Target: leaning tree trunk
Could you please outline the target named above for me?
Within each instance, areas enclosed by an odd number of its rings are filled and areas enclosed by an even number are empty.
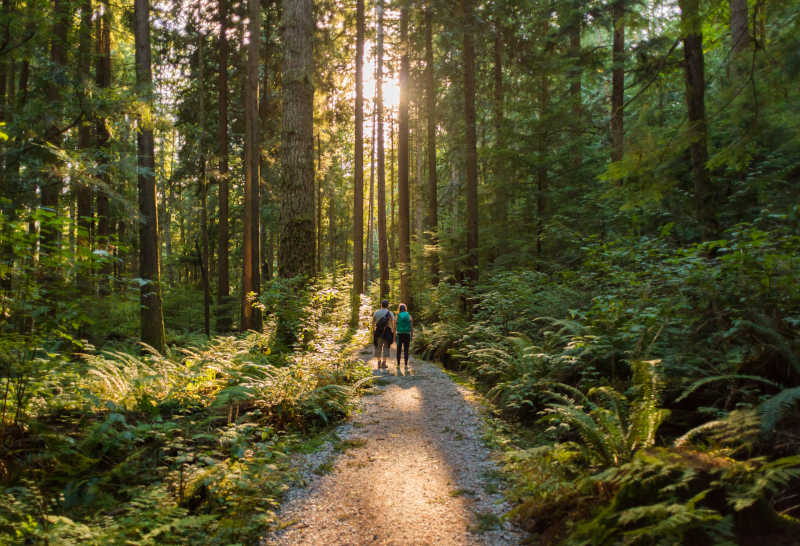
[[[472,0],[461,0],[464,20],[463,25],[464,93],[465,144],[466,152],[466,224],[467,238],[465,274],[469,284],[474,286],[478,279],[478,222],[477,157],[475,94],[474,18]]]
[[[404,2],[401,7],[400,26],[400,47],[401,63],[399,79],[398,136],[398,231],[399,246],[397,263],[400,271],[400,300],[411,306],[410,299],[409,283],[410,263],[409,182],[409,123],[408,100],[409,54],[408,29],[408,5]]]
[[[314,28],[312,0],[283,0],[283,41],[284,47],[281,157],[282,169],[281,230],[279,248],[279,264],[281,277],[290,278],[300,275],[313,277],[315,261],[314,202],[313,115],[313,70],[312,43]]]
[[[364,188],[363,173],[363,57],[365,28],[364,17],[364,0],[356,0],[357,33],[356,42],[356,87],[355,110],[355,139],[353,229],[353,283],[351,295],[351,326],[356,327],[359,319],[360,297],[364,286],[363,253],[363,192]]]
[[[706,165],[708,160],[707,141],[707,124],[704,99],[705,87],[703,46],[699,8],[699,0],[679,0],[683,36],[685,67],[686,99],[689,122],[689,142],[695,193],[696,217],[702,228],[704,240],[713,239],[718,233],[719,228],[715,215],[715,197]]]
[[[166,347],[161,294],[160,271],[160,252],[157,204],[156,196],[153,127],[149,117],[140,116],[137,139],[139,210],[141,221],[139,232],[139,277],[143,280],[140,291],[141,317],[141,340],[158,351],[163,352]],[[149,0],[135,0],[135,50],[137,93],[140,101],[146,108],[151,110],[153,106],[149,14]]]

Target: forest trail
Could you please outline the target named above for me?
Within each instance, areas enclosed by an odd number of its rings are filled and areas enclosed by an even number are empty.
[[[388,370],[379,372],[370,345],[359,356],[370,363],[380,388],[376,394],[362,397],[361,410],[336,431],[341,440],[339,451],[331,445],[305,458],[307,488],[291,490],[279,517],[286,528],[267,537],[263,545],[357,545],[362,544],[407,545],[414,544],[481,545],[519,544],[522,536],[506,522],[502,523],[498,519],[508,508],[499,492],[497,470],[481,440],[481,425],[470,390],[456,384],[443,372],[431,363],[411,358],[409,375],[397,375],[394,347]]]

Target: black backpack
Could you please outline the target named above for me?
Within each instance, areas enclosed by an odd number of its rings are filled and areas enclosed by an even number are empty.
[[[387,331],[388,329],[388,334],[392,334],[390,326],[389,326],[391,318],[391,312],[387,311],[378,321],[376,324],[374,334],[375,339],[382,337],[385,339],[388,339]]]

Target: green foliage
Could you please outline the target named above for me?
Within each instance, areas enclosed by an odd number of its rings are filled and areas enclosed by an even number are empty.
[[[314,340],[306,349],[280,355],[269,352],[273,332],[213,338],[203,345],[161,354],[148,348],[140,355],[120,351],[86,352],[79,361],[68,362],[54,354],[32,353],[24,357],[38,359],[49,373],[38,378],[26,407],[31,408],[11,435],[5,436],[0,455],[2,485],[0,513],[0,541],[65,543],[210,544],[250,543],[275,523],[279,500],[295,478],[290,463],[291,454],[303,445],[304,435],[348,415],[361,388],[373,378],[363,363],[351,357],[354,347],[364,344],[365,331],[346,337],[349,295],[346,288],[337,287],[306,299],[323,310],[303,310],[303,315],[316,319]]]

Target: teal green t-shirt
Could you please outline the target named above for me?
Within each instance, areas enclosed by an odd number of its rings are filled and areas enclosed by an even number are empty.
[[[398,314],[397,319],[397,325],[396,329],[397,333],[411,333],[411,318],[408,312],[403,311]]]

